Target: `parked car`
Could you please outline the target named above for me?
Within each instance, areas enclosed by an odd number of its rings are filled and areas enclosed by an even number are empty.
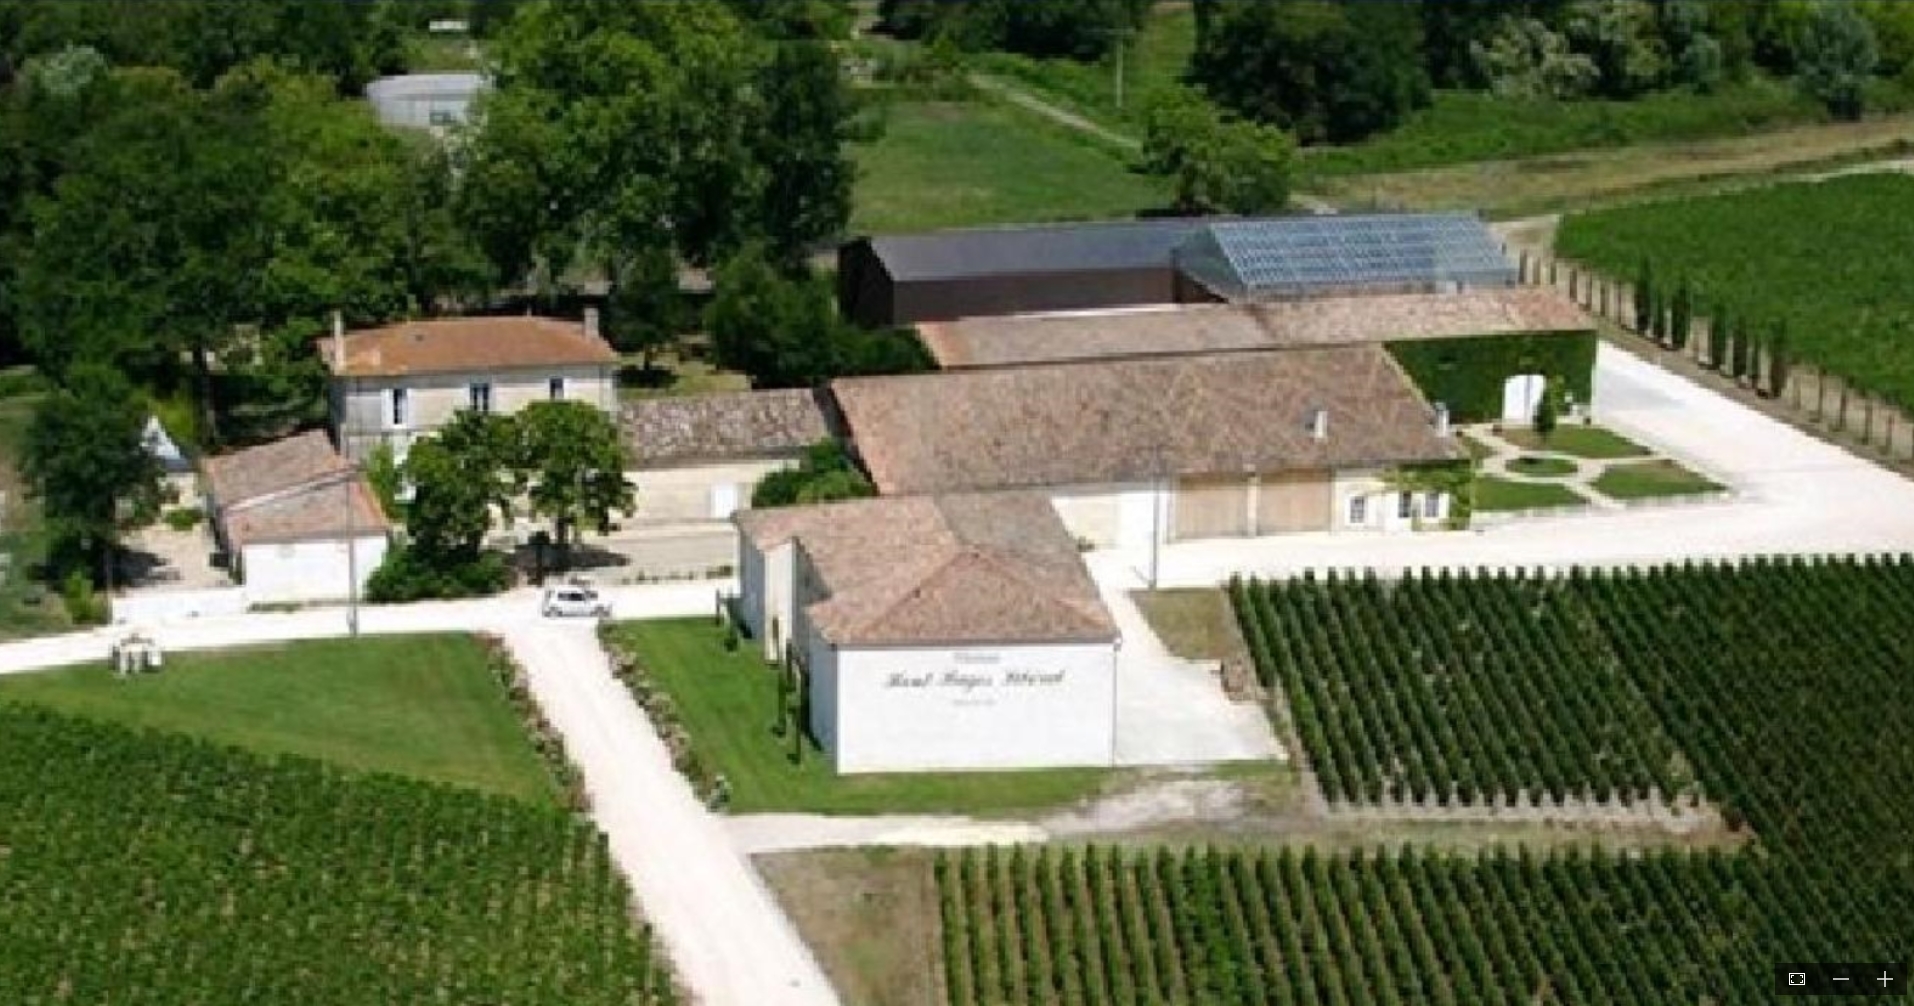
[[[568,585],[546,589],[543,596],[542,613],[548,617],[608,617],[612,614],[610,603],[591,587],[579,585]]]

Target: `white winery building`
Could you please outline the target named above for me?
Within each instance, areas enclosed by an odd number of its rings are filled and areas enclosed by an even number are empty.
[[[998,493],[868,500],[741,513],[739,616],[768,660],[781,659],[786,649],[802,669],[809,728],[840,773],[969,770],[1108,765],[1114,763],[1118,631],[1052,506],[1038,494]]]

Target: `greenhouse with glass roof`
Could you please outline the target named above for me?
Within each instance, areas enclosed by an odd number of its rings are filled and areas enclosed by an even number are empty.
[[[1514,286],[1517,272],[1482,221],[1470,214],[1388,214],[1217,221],[1200,231],[1176,249],[1175,264],[1180,275],[1216,299],[1237,303],[1361,292],[1427,293]]]

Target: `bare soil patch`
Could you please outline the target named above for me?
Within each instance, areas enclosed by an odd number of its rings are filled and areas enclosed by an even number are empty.
[[[918,849],[859,849],[780,854],[757,857],[756,866],[807,944],[811,946],[846,1006],[942,1006],[945,1001],[938,897],[930,864],[935,852]]]

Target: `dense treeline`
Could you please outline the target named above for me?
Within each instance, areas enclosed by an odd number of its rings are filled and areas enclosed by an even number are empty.
[[[1419,602],[1391,599],[1359,580],[1313,585],[1340,612],[1368,611],[1357,631],[1376,641],[1369,657],[1393,669],[1423,667],[1425,654],[1507,647],[1525,659],[1498,664],[1497,678],[1566,703],[1579,700],[1546,665],[1559,650],[1547,637],[1582,639],[1592,694],[1612,691],[1604,668],[1619,668],[1657,723],[1637,730],[1671,739],[1733,826],[1749,828],[1752,844],[1735,852],[1614,854],[1597,849],[1451,856],[1404,848],[1332,855],[1290,851],[991,849],[941,857],[934,867],[950,1004],[1385,1004],[1758,1002],[1769,999],[1777,961],[1903,959],[1914,905],[1914,805],[1902,797],[1914,779],[1914,636],[1914,558],[1883,561],[1759,560],[1733,567],[1685,566],[1536,580],[1498,575],[1470,578],[1483,603],[1446,620],[1418,614]],[[1462,732],[1485,728],[1443,707],[1414,708],[1383,697],[1343,696],[1377,703],[1384,715]],[[1512,638],[1485,641],[1491,625],[1529,625]],[[1323,748],[1304,737],[1313,764],[1322,765]],[[1383,623],[1409,620],[1403,633]]]
[[[858,116],[828,38],[842,30],[842,3],[802,0],[759,6],[726,0],[668,3],[453,0],[423,4],[197,0],[43,4],[0,0],[0,360],[33,364],[60,385],[86,365],[117,371],[133,383],[119,394],[161,412],[176,437],[204,449],[271,438],[322,419],[324,371],[311,346],[335,310],[351,325],[494,308],[535,296],[548,311],[590,286],[609,285],[607,333],[621,349],[651,351],[697,324],[678,291],[682,266],[718,264],[752,250],[801,287],[808,249],[845,228],[853,171],[842,147]],[[465,18],[484,39],[494,83],[474,125],[446,142],[382,128],[354,93],[370,75],[403,68],[408,43],[436,16]],[[151,466],[74,469],[29,460],[28,468],[82,476],[74,485],[30,485],[36,495],[126,500],[150,495]],[[100,570],[127,524],[109,504],[100,518],[64,527],[56,553]],[[825,362],[888,367],[886,349],[843,336]],[[47,437],[26,446],[43,461],[72,446]],[[801,342],[842,330],[827,312],[824,329],[779,334]]]
[[[1092,60],[1112,50],[1125,35],[1139,29],[1154,0],[956,0],[879,0],[880,23],[889,32],[905,38],[945,37],[964,49],[997,49],[1037,56],[1062,56]]]
[[[468,791],[380,776],[352,776],[301,758],[269,760],[190,739],[138,732],[4,704],[0,710],[0,932],[0,999],[23,1006],[64,1002],[176,1004],[230,1002],[267,1004],[445,1002],[667,1005],[679,999],[598,832],[570,815]]]
[[[1837,117],[1856,118],[1865,108],[1869,82],[1876,73],[1906,74],[1914,60],[1914,8],[1899,3],[1809,0],[1751,4],[1733,0],[1425,0],[1418,4],[1370,3],[1363,0],[1198,0],[1198,46],[1190,68],[1191,78],[1228,109],[1294,130],[1302,141],[1348,141],[1396,126],[1410,111],[1428,104],[1432,85],[1476,89],[1527,99],[1630,98],[1667,88],[1708,91],[1759,72],[1794,78]]]

